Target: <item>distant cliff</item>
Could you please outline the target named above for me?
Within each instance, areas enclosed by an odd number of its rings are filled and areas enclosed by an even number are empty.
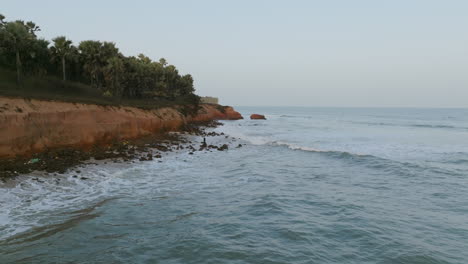
[[[118,107],[48,101],[34,100],[0,97],[0,157],[9,157],[34,153],[57,147],[64,147],[87,148],[97,144],[103,144],[118,139],[132,139],[151,134],[179,130],[184,124],[192,122],[202,122],[214,120],[231,120],[242,119],[242,116],[231,107],[208,104],[202,104],[198,114],[192,117],[186,117],[174,108],[170,107],[153,110],[146,110],[130,107]]]

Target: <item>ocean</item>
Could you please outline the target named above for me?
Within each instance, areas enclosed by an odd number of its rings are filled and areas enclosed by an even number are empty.
[[[400,263],[411,264],[468,263],[468,109],[340,108],[262,107],[236,107],[246,118],[252,113],[266,114],[267,120],[223,121],[224,125],[213,130],[229,136],[206,137],[207,143],[230,143],[228,151],[198,151],[191,155],[186,151],[167,153],[161,160],[127,163],[102,162],[81,167],[78,178],[74,168],[65,174],[42,176],[40,172],[24,175],[0,185],[0,263],[293,263]]]

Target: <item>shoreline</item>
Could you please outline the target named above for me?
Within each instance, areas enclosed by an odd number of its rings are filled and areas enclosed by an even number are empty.
[[[38,170],[54,173],[63,173],[67,168],[74,167],[92,158],[96,160],[113,159],[119,158],[125,161],[137,158],[142,161],[160,158],[148,152],[145,157],[137,155],[139,151],[146,151],[151,147],[156,148],[158,152],[168,151],[166,144],[180,148],[180,143],[184,143],[184,139],[171,132],[182,132],[207,136],[203,127],[212,127],[221,124],[216,120],[233,120],[242,119],[242,116],[231,107],[211,104],[202,104],[195,115],[182,114],[183,110],[176,106],[153,110],[146,110],[129,107],[111,107],[52,101],[31,100],[22,98],[12,98],[0,97],[0,179],[4,179]],[[195,151],[195,147],[191,146],[191,150]]]
[[[89,179],[81,174],[80,167],[95,164],[96,166],[100,161],[104,164],[111,163],[128,163],[154,161],[162,162],[161,160],[167,153],[174,152],[186,152],[192,156],[195,152],[210,151],[224,151],[236,147],[242,147],[242,143],[234,146],[228,142],[228,139],[236,139],[228,136],[223,133],[218,133],[214,131],[208,132],[205,130],[224,125],[217,121],[213,121],[206,123],[189,124],[182,131],[174,132],[169,132],[165,134],[157,134],[141,138],[130,140],[125,140],[106,146],[95,147],[89,151],[70,148],[66,148],[58,149],[37,153],[29,157],[19,157],[7,159],[0,159],[0,180],[4,183],[19,176],[37,172],[41,173],[44,177],[75,172],[74,178],[85,180]],[[196,137],[201,139],[205,139],[211,137],[222,137],[226,139],[223,143],[213,144],[206,144],[202,141],[199,142],[189,137]],[[34,178],[34,180],[41,182],[40,178]]]

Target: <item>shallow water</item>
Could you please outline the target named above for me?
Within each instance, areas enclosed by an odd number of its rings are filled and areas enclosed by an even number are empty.
[[[73,178],[74,171],[64,175],[35,179],[37,175],[25,175],[16,181],[3,184],[0,195],[0,263],[468,263],[468,109],[370,109],[306,108],[238,108],[245,115],[256,112],[267,115],[268,121],[228,121],[216,130],[238,138],[226,152],[170,153],[162,161],[91,165],[81,169],[81,175],[90,179]],[[207,142],[225,142],[223,137],[209,137]],[[247,144],[240,148],[233,148],[240,143]]]

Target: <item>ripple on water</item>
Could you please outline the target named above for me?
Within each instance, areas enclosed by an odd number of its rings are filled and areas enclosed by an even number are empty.
[[[275,117],[259,126],[247,126],[242,129],[254,129],[259,141],[226,151],[165,156],[162,163],[152,162],[106,165],[92,165],[79,170],[89,180],[74,179],[72,174],[45,178],[43,183],[31,179],[38,175],[24,176],[20,184],[6,187],[0,194],[0,238],[0,263],[54,263],[65,259],[78,263],[353,263],[446,263],[463,264],[467,258],[468,228],[466,197],[468,190],[468,179],[462,169],[452,174],[452,170],[465,168],[463,163],[448,166],[435,155],[423,160],[405,159],[395,156],[344,148],[348,142],[318,151],[296,148],[308,145],[307,138],[286,140],[278,137],[288,135],[282,127],[274,127]],[[327,129],[333,139],[347,138],[345,134],[354,132],[346,129]],[[365,144],[374,135],[360,131],[359,135],[348,135],[352,139],[359,138],[359,144]],[[318,137],[321,130],[312,128],[300,134]],[[287,123],[288,129],[302,129],[308,125],[297,126]],[[308,142],[331,142],[326,137]],[[465,154],[458,153],[452,157],[464,160]],[[308,120],[315,123],[315,115],[309,113]],[[296,147],[282,145],[277,142],[294,143]],[[222,129],[230,129],[228,121]],[[322,151],[328,149],[340,151]]]

